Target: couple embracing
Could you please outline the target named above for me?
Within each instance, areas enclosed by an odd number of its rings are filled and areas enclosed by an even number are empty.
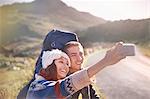
[[[92,78],[95,74],[99,72],[104,68],[108,66],[112,65],[118,62],[126,57],[122,51],[121,50],[122,46],[123,47],[122,43],[117,43],[115,46],[108,50],[104,58],[99,61],[92,66],[85,68],[81,69],[83,61],[84,61],[84,53],[82,45],[79,42],[77,35],[74,33],[64,31],[56,30],[51,30],[53,31],[49,32],[45,39],[43,43],[43,47],[40,55],[37,61],[36,65],[33,79],[21,90],[17,98],[18,99],[61,99],[65,98],[70,99],[77,99],[79,98],[79,94],[82,94],[82,99],[99,99],[98,95],[95,94],[95,90],[93,88],[91,84],[92,82],[90,78]]]

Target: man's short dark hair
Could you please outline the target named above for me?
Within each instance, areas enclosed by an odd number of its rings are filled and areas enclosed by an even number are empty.
[[[71,41],[67,43],[66,43],[63,49],[64,52],[67,52],[67,49],[73,46],[76,46],[83,47],[80,42],[75,41]]]

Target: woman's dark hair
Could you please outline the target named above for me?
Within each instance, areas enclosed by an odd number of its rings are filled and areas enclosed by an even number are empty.
[[[51,80],[55,81],[58,80],[57,77],[57,68],[54,62],[56,60],[54,60],[51,65],[49,65],[46,69],[42,68],[41,69],[39,74],[47,80]]]

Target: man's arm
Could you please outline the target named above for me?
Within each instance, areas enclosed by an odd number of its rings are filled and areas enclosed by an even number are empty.
[[[121,43],[117,43],[116,46],[115,46],[109,50],[107,52],[104,58],[98,62],[94,65],[88,68],[87,67],[87,71],[89,78],[93,77],[93,76],[104,68],[108,66],[113,65],[117,63],[121,60],[125,58],[126,56],[122,49],[123,47],[123,43],[119,42]]]

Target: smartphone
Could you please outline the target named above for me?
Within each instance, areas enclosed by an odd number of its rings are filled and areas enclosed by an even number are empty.
[[[128,43],[124,43],[123,46],[123,52],[124,52],[126,56],[135,56],[135,44]]]

